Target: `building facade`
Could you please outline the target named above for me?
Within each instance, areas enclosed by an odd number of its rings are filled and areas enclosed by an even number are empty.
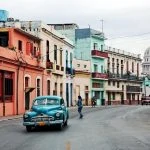
[[[104,51],[104,43],[105,39],[104,34],[98,31],[94,30],[90,28],[79,29],[77,24],[59,24],[53,25],[55,24],[51,25],[51,26],[69,38],[74,41],[75,48],[74,49],[74,55],[75,59],[81,60],[90,61],[91,82],[90,88],[91,86],[90,93],[90,99],[94,96],[98,97],[97,98],[97,105],[99,105],[103,104],[103,100],[105,96],[104,87],[104,83],[106,79],[107,81],[108,75],[107,77],[105,62],[108,56],[109,55],[105,52]]]
[[[42,63],[41,65],[45,68],[46,68],[46,74],[47,72],[50,76],[49,82],[50,86],[50,92],[48,93],[42,93],[44,94],[59,95],[63,97],[66,101],[68,107],[72,105],[73,97],[73,79],[74,75],[73,64],[73,45],[72,41],[71,41],[65,37],[49,26],[44,24],[40,21],[22,21],[21,24],[21,28],[25,31],[31,33],[36,36],[42,39],[41,46],[41,52],[40,56]],[[49,81],[45,81],[45,83],[47,82]]]
[[[48,77],[47,76],[43,74],[44,67],[40,67],[38,60],[37,62],[37,55],[40,51],[40,49],[41,39],[23,31],[23,30],[16,28],[2,28],[1,26],[0,31],[0,116],[4,116],[11,115],[20,114],[24,113],[24,111],[29,109],[32,103],[31,99],[33,99],[37,96],[42,94],[42,91],[46,91],[46,88],[42,86],[43,80]]]
[[[87,106],[92,104],[90,99],[91,95],[90,89],[91,91],[91,77],[90,68],[91,64],[90,66],[90,61],[75,59],[74,58],[73,64],[74,62],[75,73],[74,82],[73,80],[74,85],[73,87],[74,91],[73,95],[74,95],[73,99],[74,101],[73,106],[74,104],[75,106],[78,99],[79,94],[82,98],[83,102],[83,104]]]
[[[106,104],[110,105],[113,104],[139,104],[141,99],[142,93],[142,82],[143,82],[141,77],[142,65],[141,67],[142,60],[139,55],[134,54],[117,49],[109,47],[108,47],[106,51],[108,53],[107,68],[108,76],[108,80],[105,85],[106,97],[105,96],[106,102]]]

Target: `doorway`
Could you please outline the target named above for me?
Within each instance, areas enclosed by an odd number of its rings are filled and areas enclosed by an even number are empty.
[[[26,92],[25,95],[25,110],[29,110],[30,106],[30,92]]]
[[[85,93],[85,105],[88,106],[88,97],[89,97],[88,93]]]

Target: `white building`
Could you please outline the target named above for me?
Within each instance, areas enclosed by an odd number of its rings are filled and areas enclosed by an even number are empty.
[[[73,68],[72,64],[73,58],[72,60],[73,54],[73,45],[72,41],[71,41],[59,33],[49,26],[45,24],[44,24],[40,21],[21,21],[21,28],[27,32],[29,32],[34,35],[42,39],[40,52],[41,52],[39,57],[40,59],[40,63],[42,63],[38,66],[42,66],[46,68],[45,73],[45,74],[49,74],[49,81],[44,80],[44,81],[49,88],[50,89],[49,93],[42,93],[44,94],[55,95],[59,95],[63,97],[66,101],[68,107],[72,105],[72,100],[73,94],[72,96],[73,86]]]
[[[109,47],[108,47],[106,51],[108,54],[107,66],[108,70],[107,69],[108,75],[108,81],[106,81],[105,87],[106,95],[105,99],[107,104],[109,105],[114,104],[136,104],[140,102],[142,94],[142,81],[140,77],[141,76],[142,66],[141,67],[142,60],[139,55],[134,54],[117,49],[116,49]]]

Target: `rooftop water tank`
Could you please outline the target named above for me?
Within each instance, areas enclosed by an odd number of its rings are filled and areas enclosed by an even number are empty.
[[[0,22],[6,22],[8,17],[8,11],[4,10],[0,10]]]

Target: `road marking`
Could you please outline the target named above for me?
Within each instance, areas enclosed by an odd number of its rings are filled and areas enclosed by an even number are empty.
[[[71,145],[69,141],[66,143],[66,150],[71,150]]]

